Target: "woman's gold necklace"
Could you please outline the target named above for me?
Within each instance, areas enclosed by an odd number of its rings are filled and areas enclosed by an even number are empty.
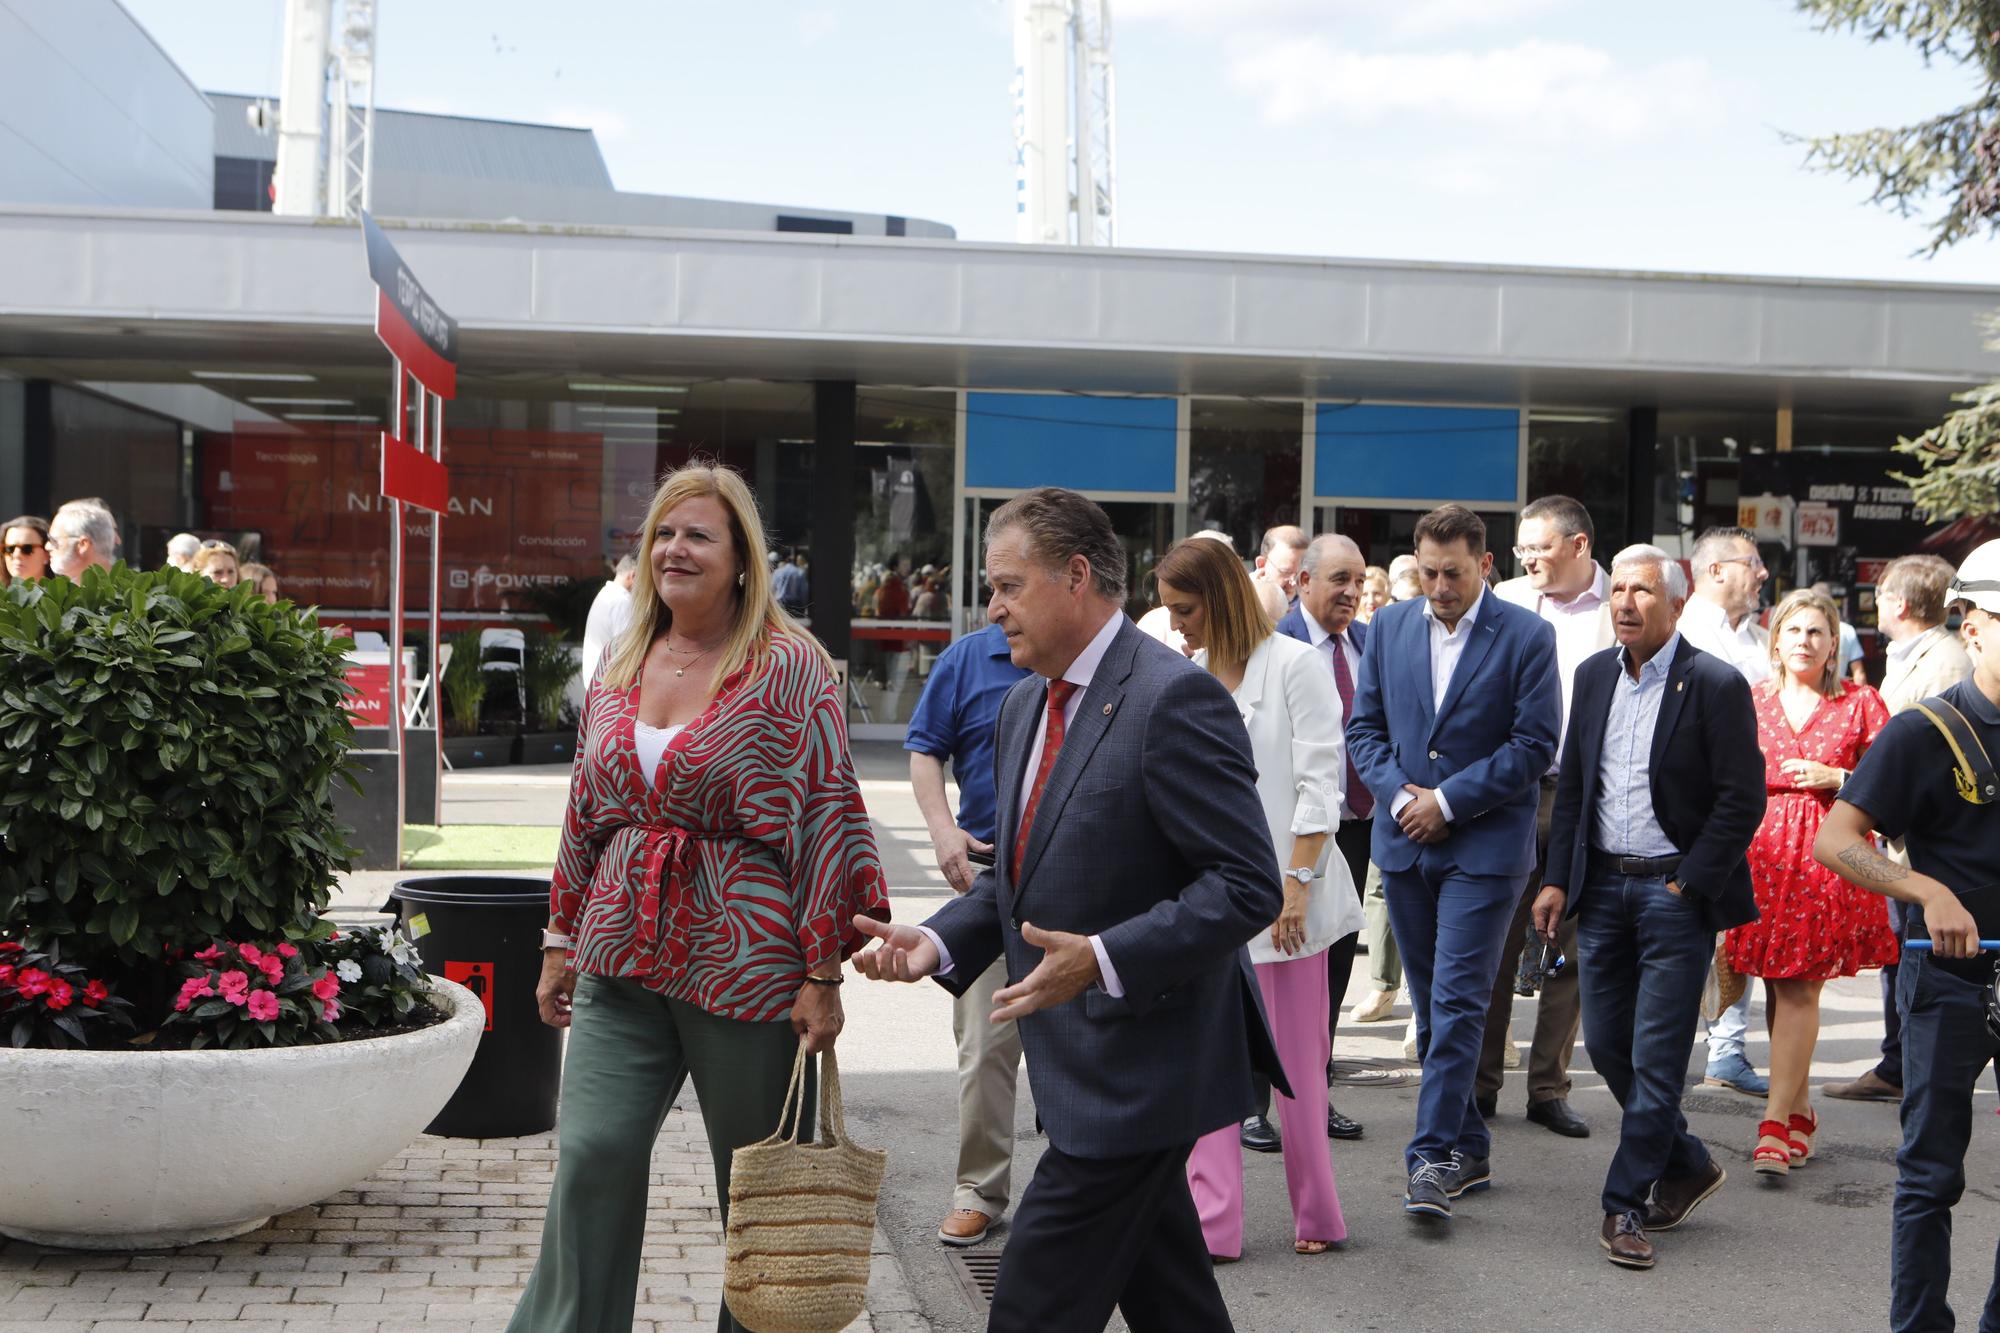
[[[684,678],[687,671],[720,645],[722,641],[718,641],[694,656],[685,664],[676,668],[674,672],[676,678]],[[667,649],[670,653],[685,654],[686,650],[675,648],[669,640],[666,644]]]

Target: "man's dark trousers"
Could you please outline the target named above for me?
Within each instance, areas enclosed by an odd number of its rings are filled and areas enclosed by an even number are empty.
[[[1568,961],[1564,969],[1541,983],[1528,1068],[1528,1104],[1569,1096],[1571,1089],[1569,1066],[1579,1028],[1579,985],[1575,919],[1566,917],[1557,935],[1557,947]],[[1484,1033],[1475,1088],[1478,1096],[1497,1096],[1505,1081],[1504,1057],[1513,1005],[1515,977],[1530,928],[1532,903],[1540,890],[1547,858],[1556,782],[1552,775],[1542,780],[1536,827],[1537,864],[1530,875],[1503,942]]]
[[[1878,1078],[1899,1088],[1903,1086],[1903,1053],[1901,1027],[1901,1004],[1899,980],[1900,963],[1893,963],[1881,969],[1884,1000],[1884,1034],[1881,1046],[1882,1057],[1873,1071]],[[1901,902],[1890,900],[1889,905],[1891,920],[1899,939],[1907,937],[1905,921],[1906,907]]]
[[[1124,1158],[1081,1158],[1048,1146],[1017,1209],[1009,1243],[1004,1250],[987,1333],[1101,1333],[1116,1307],[1133,1333],[1228,1333],[1233,1327],[1208,1264],[1190,1266],[1185,1259],[1205,1252],[1200,1223],[1185,1176],[1192,1145]],[[1077,1263],[1077,1255],[1090,1255],[1090,1263]]]
[[[1704,924],[1701,903],[1668,891],[1666,877],[1635,877],[1591,871],[1577,915],[1577,939],[1584,958],[1581,987],[1584,1039],[1591,1061],[1623,1109],[1619,1144],[1607,1175],[1601,1201],[1605,1213],[1643,1212],[1657,1180],[1690,1176],[1704,1169],[1711,1158],[1705,1146],[1690,1133],[1680,1104],[1699,1015],[1700,998],[1714,950],[1715,932]]]
[[[1920,951],[1905,951],[1898,969],[1904,1063],[1901,1120],[1903,1133],[1893,1211],[1891,1329],[1904,1333],[1952,1328],[1954,1321],[1946,1298],[1950,1273],[1952,1209],[1962,1195],[1965,1182],[1964,1160],[1972,1134],[1974,1084],[2000,1047],[1984,1024],[1984,986],[1946,971]],[[2000,1330],[2000,1254],[1996,1254],[1996,1270],[1978,1326],[1982,1333]]]
[[[1420,1159],[1433,1164],[1449,1162],[1454,1149],[1473,1159],[1490,1154],[1490,1131],[1474,1104],[1474,1082],[1481,1041],[1504,934],[1518,896],[1519,878],[1462,874],[1442,848],[1449,843],[1423,846],[1410,870],[1382,872],[1390,920],[1407,975],[1417,1024],[1417,1043],[1423,1074],[1418,1100],[1416,1131],[1406,1151],[1406,1170],[1414,1170]]]
[[[1344,860],[1358,896],[1362,893],[1366,882],[1374,822],[1370,819],[1343,819],[1333,836],[1337,852]],[[1341,1008],[1350,980],[1359,937],[1358,931],[1335,941],[1327,951],[1329,978],[1329,1032],[1337,1033]]]

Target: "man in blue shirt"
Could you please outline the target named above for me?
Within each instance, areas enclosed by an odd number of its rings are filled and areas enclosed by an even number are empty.
[[[1001,701],[1012,686],[1030,672],[1013,664],[1004,630],[995,623],[956,641],[936,660],[907,729],[905,746],[911,753],[911,782],[941,869],[956,894],[970,890],[979,868],[967,858],[972,853],[990,857],[996,830],[995,733]],[[1007,981],[1003,957],[953,1001],[960,1087],[958,1172],[952,1208],[939,1229],[939,1239],[950,1246],[972,1245],[981,1240],[1009,1202],[1017,1074],[1022,1050],[1014,1022],[990,1023],[994,991]],[[954,821],[945,789],[944,762],[948,759],[960,789],[960,806]]]

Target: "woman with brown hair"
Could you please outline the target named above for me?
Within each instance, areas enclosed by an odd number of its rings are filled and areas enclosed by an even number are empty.
[[[48,522],[36,516],[24,515],[9,520],[0,527],[0,588],[15,580],[44,577],[49,573]]]
[[[734,470],[695,463],[670,473],[651,501],[638,552],[641,573],[630,622],[607,650],[586,697],[582,733],[553,882],[538,1000],[544,1022],[571,1029],[562,1091],[557,1170],[537,1266],[509,1327],[519,1333],[621,1333],[631,1327],[646,1227],[649,1162],[661,1122],[690,1075],[696,1083],[726,1225],[731,1153],[776,1128],[800,1041],[810,1054],[832,1047],[843,1026],[840,961],[859,943],[855,914],[888,918],[885,883],[849,755],[842,702],[825,649],[775,602],[760,518],[750,489]],[[717,1328],[740,1329],[725,1303]]]
[[[1335,941],[1362,928],[1362,912],[1343,857],[1328,855],[1341,804],[1345,762],[1341,705],[1333,679],[1310,644],[1277,634],[1242,563],[1224,543],[1200,537],[1183,540],[1165,554],[1154,571],[1160,603],[1196,661],[1230,690],[1245,720],[1266,820],[1283,877],[1284,907],[1269,931],[1248,944],[1282,1067],[1297,1097],[1277,1096],[1286,1178],[1295,1220],[1295,1251],[1316,1255],[1347,1239],[1328,1143],[1323,1088],[1330,1055],[1329,984],[1324,954]],[[1244,1170],[1239,1126],[1232,1124],[1198,1139],[1188,1164],[1189,1182],[1211,1256],[1224,1262],[1241,1257]]]
[[[1897,961],[1899,949],[1883,899],[1846,883],[1813,860],[1812,848],[1821,824],[1852,768],[1889,720],[1888,710],[1874,688],[1843,682],[1838,668],[1839,615],[1830,598],[1804,588],[1784,598],[1773,612],[1769,631],[1773,678],[1753,687],[1760,742],[1766,761],[1767,809],[1748,854],[1759,919],[1729,931],[1725,944],[1729,964],[1738,974],[1765,978],[1771,1047],[1769,1096],[1751,1161],[1757,1174],[1781,1180],[1792,1166],[1811,1159],[1818,1118],[1808,1099],[1810,1066],[1818,1035],[1820,992],[1826,980]]]

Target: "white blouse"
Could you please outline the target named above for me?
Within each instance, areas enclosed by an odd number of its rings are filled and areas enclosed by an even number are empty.
[[[676,735],[684,729],[685,724],[660,728],[634,721],[634,742],[640,767],[650,783],[657,771],[666,749]]]

